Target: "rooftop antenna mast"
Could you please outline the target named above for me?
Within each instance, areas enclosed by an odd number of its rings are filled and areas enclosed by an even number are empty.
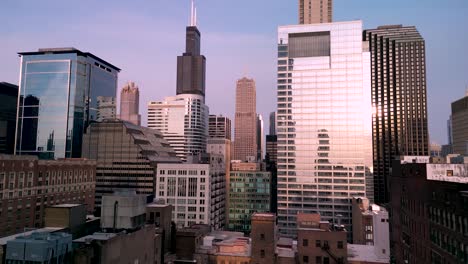
[[[190,26],[196,26],[196,8],[194,6],[194,0],[191,0],[191,11],[190,22]]]

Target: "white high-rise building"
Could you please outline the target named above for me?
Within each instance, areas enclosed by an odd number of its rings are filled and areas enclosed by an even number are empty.
[[[283,26],[278,27],[278,84],[277,89],[278,179],[278,221],[280,232],[293,238],[296,234],[296,214],[301,213],[320,213],[322,219],[345,225],[351,231],[351,196],[366,196],[366,178],[372,178],[372,143],[371,139],[372,123],[370,56],[367,43],[362,41],[362,21],[356,21],[331,23]]]
[[[156,179],[156,197],[163,199],[169,204],[173,205],[173,214],[172,218],[178,228],[184,227],[188,227],[194,224],[209,224],[214,230],[223,229],[225,222],[225,204],[226,196],[225,192],[226,188],[225,183],[225,162],[222,155],[206,154],[198,156],[199,160],[193,163],[177,164],[158,164]]]
[[[208,124],[209,108],[204,103],[204,96],[193,94],[180,94],[172,97],[167,97],[162,101],[152,101],[148,103],[148,127],[159,130],[174,149],[176,153],[183,161],[187,161],[187,157],[193,155],[206,152],[206,142],[208,135]]]

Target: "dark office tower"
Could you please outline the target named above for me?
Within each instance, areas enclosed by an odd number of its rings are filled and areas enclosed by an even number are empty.
[[[275,112],[271,112],[269,118],[269,135],[276,135],[276,127],[277,117],[277,113]]]
[[[227,139],[231,140],[231,120],[227,117],[225,117],[221,115],[218,116],[214,115],[209,115],[209,138],[220,138]]]
[[[265,156],[266,170],[271,173],[271,203],[270,207],[272,213],[277,213],[277,171],[277,135],[266,135],[266,154]]]
[[[374,108],[373,121],[373,147],[374,169],[374,194],[375,204],[389,203],[389,194],[388,183],[392,161],[396,156],[405,155],[413,156],[424,155],[429,155],[426,88],[425,41],[414,26],[404,27],[400,25],[392,25],[364,31],[363,36],[364,40],[369,42],[371,56],[372,96],[372,103]]]
[[[177,95],[182,94],[195,94],[205,96],[205,87],[206,65],[206,57],[200,54],[200,45],[201,35],[196,25],[196,16],[193,9],[193,3],[192,6],[192,11],[191,24],[186,29],[186,49],[185,53],[177,58]]]
[[[451,129],[452,143],[453,153],[458,154],[464,155],[468,155],[468,92],[464,97],[456,101],[451,104]]]
[[[75,158],[81,157],[82,143],[82,138],[89,123],[98,119],[98,97],[116,97],[118,73],[120,69],[90,53],[80,51],[73,48],[56,48],[52,49],[40,49],[36,52],[19,52],[21,58],[18,115],[17,119],[16,142],[16,155],[35,155],[42,159]],[[53,135],[53,147],[51,143],[51,135]]]
[[[4,82],[0,82],[0,147],[0,153],[9,154],[13,154],[14,152],[15,133],[16,123],[17,108],[18,94],[18,86],[8,83]]]

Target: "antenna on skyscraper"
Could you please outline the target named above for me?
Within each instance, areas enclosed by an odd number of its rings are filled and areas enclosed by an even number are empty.
[[[196,14],[195,16],[194,5],[194,0],[191,0],[191,11],[190,22],[190,26],[195,26],[195,18]]]

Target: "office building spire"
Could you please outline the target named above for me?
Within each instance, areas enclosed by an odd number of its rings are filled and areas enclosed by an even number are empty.
[[[201,35],[196,25],[197,21],[196,9],[192,0],[190,24],[186,29],[186,49],[182,56],[178,56],[177,61],[177,95],[182,94],[196,94],[205,97],[205,82],[206,58],[200,53],[201,45]]]

